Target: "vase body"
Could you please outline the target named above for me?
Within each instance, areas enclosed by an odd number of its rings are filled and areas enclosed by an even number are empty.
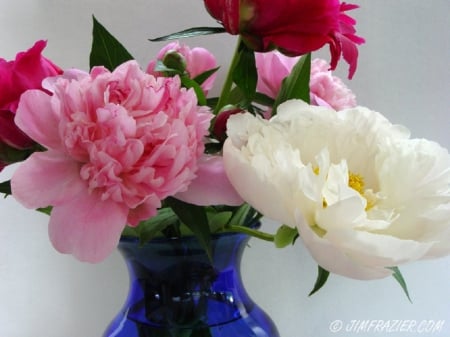
[[[130,288],[127,300],[121,311],[106,330],[104,337],[280,337],[271,319],[250,299],[243,286],[240,271],[240,262],[249,236],[236,233],[213,235],[211,247],[211,260],[195,237],[184,237],[180,239],[155,239],[141,247],[135,239],[121,239],[119,249],[126,261],[130,276]]]

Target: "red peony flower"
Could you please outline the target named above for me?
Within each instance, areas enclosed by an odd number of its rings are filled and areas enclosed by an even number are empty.
[[[329,43],[331,54],[330,70],[335,69],[339,58],[343,55],[344,59],[349,65],[349,79],[353,76],[357,65],[358,51],[356,45],[364,43],[364,39],[355,35],[355,20],[344,13],[357,7],[357,5],[342,3],[338,0],[279,0],[276,4],[272,1],[256,0],[204,0],[206,8],[211,15],[220,22],[229,33],[235,35],[240,34],[248,46],[256,51],[264,52],[276,49],[290,56],[298,56],[318,49]]]

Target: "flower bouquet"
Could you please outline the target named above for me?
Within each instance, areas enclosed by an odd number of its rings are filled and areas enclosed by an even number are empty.
[[[357,279],[376,279],[393,275],[407,293],[407,288],[398,266],[410,261],[447,255],[449,251],[450,179],[450,159],[448,151],[431,141],[410,138],[406,129],[392,124],[379,113],[356,105],[354,95],[331,71],[342,57],[349,65],[349,78],[355,74],[358,55],[356,47],[364,42],[355,32],[355,22],[348,14],[357,6],[331,1],[297,1],[294,7],[276,13],[261,2],[205,1],[206,10],[223,25],[212,28],[196,28],[162,37],[168,39],[222,32],[238,35],[236,51],[218,97],[209,96],[218,67],[212,54],[207,50],[189,47],[182,41],[169,43],[146,68],[141,67],[124,47],[95,18],[90,72],[72,69],[62,69],[41,55],[46,43],[40,40],[29,50],[18,55],[13,62],[2,61],[1,134],[2,165],[21,161],[10,182],[2,182],[2,192],[10,194],[25,206],[49,213],[49,237],[57,250],[88,262],[101,262],[115,249],[121,237],[136,237],[143,243],[157,237],[195,236],[209,255],[211,238],[215,233],[240,232],[273,242],[277,247],[304,244],[318,264],[319,273],[312,294],[323,286],[330,272]],[[281,224],[276,233],[267,233],[247,225],[262,216],[273,219]],[[311,58],[310,53],[326,45],[331,49],[331,62]],[[300,19],[289,15],[295,13],[309,13]],[[302,22],[293,28],[287,18]],[[318,26],[314,15],[323,20]]]

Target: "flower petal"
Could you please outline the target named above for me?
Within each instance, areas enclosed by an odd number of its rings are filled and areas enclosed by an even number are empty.
[[[12,193],[15,198],[26,207],[33,208],[46,207],[50,205],[57,205],[71,198],[82,190],[85,183],[79,178],[79,168],[78,164],[62,154],[50,150],[46,152],[35,152],[25,161],[19,165],[11,180]]]
[[[353,260],[343,252],[339,246],[335,246],[329,241],[327,239],[321,238],[314,232],[299,213],[297,213],[297,227],[302,241],[308,249],[310,253],[320,266],[330,272],[356,279],[365,280],[378,279],[386,277],[392,274],[392,271],[383,267],[366,266],[362,265],[357,261]]]
[[[223,162],[223,157],[219,156],[204,156],[200,162],[196,173],[197,177],[189,185],[187,191],[176,194],[175,197],[183,201],[193,204],[202,206],[209,205],[222,205],[239,206],[244,202],[243,200],[232,186],[226,174]]]
[[[254,167],[242,157],[241,152],[233,146],[232,142],[228,139],[224,144],[223,148],[225,169],[231,183],[242,198],[253,207],[258,210],[263,212],[266,217],[288,224],[293,223],[287,204],[281,201],[287,196],[280,190],[276,184],[270,183],[267,179],[256,172]]]
[[[59,128],[59,117],[55,112],[51,105],[51,96],[39,90],[29,90],[22,95],[19,104],[18,109],[16,113],[15,122],[21,130],[38,143],[47,148],[53,149],[57,149],[61,148],[61,140],[58,132]]]
[[[126,207],[120,205],[110,200],[103,201],[95,194],[80,193],[77,197],[66,203],[55,207],[52,212],[49,224],[49,233],[50,239],[55,248],[61,253],[72,254],[79,260],[94,263],[100,262],[106,258],[114,250],[118,243],[122,231],[126,224],[126,220],[128,211]]]

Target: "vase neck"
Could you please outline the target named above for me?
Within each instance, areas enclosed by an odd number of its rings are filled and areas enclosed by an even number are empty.
[[[128,299],[125,306],[128,313],[128,317],[142,324],[160,327],[175,327],[179,328],[220,325],[241,318],[253,304],[242,286],[240,270],[240,263],[243,251],[248,239],[247,235],[237,234],[224,234],[213,236],[211,244],[211,257],[210,259],[195,237],[189,237],[178,239],[160,239],[154,240],[143,246],[139,246],[138,241],[122,239],[119,245],[119,249],[127,262],[130,276],[130,290]]]

